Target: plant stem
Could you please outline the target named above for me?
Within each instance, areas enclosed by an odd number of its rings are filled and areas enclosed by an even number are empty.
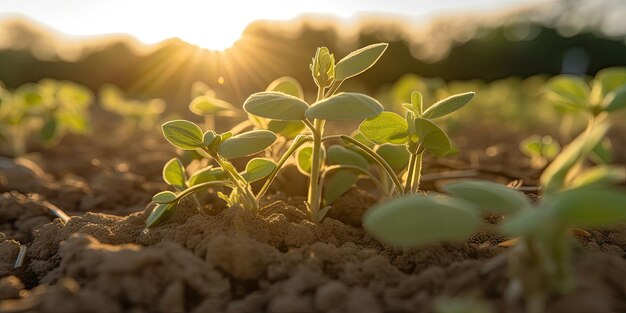
[[[210,187],[216,185],[223,185],[227,186],[231,188],[236,188],[228,181],[209,181],[211,182],[207,182],[192,186],[177,194],[175,202],[176,201],[178,201],[190,194],[196,191]]]
[[[416,193],[419,191],[419,187],[421,179],[422,164],[423,158],[423,152],[416,154],[416,157],[414,161],[415,165],[414,166],[413,176],[412,183],[411,191],[412,193]]]
[[[301,145],[311,140],[307,137],[300,137],[295,139],[292,144],[281,158],[276,165],[274,169],[269,175],[264,184],[259,192],[256,197],[258,202],[265,194],[274,180],[277,174],[284,164],[295,152]]]
[[[357,140],[349,136],[345,135],[334,135],[332,136],[323,137],[322,141],[335,140],[342,140],[347,141],[355,145],[365,152],[377,162],[385,171],[389,177],[393,182],[397,193],[402,193],[403,188],[402,184],[400,180],[391,167],[383,158],[371,149]]]
[[[387,191],[381,181],[375,177],[372,173],[362,168],[356,166],[350,165],[333,165],[328,167],[327,167],[321,176],[320,181],[324,181],[325,177],[330,173],[334,171],[341,170],[341,169],[350,170],[366,176],[384,193],[386,197],[390,196],[389,192]],[[322,185],[324,184],[319,184]]]
[[[319,185],[318,186],[321,167],[322,134],[324,125],[324,120],[315,119],[314,126],[316,130],[313,134],[313,144],[311,162],[311,173],[307,201],[309,205],[309,208],[312,219],[315,221],[319,212],[319,204],[321,196]]]
[[[239,193],[240,200],[245,208],[250,210],[256,214],[258,211],[258,203],[256,198],[250,189],[249,185],[241,175],[237,172],[232,164],[220,156],[216,154],[211,152],[206,146],[203,150],[211,155],[226,174]]]
[[[412,153],[410,154],[409,163],[409,167],[407,173],[407,177],[404,188],[404,194],[408,194],[412,189],[412,187],[414,176],[416,153]]]

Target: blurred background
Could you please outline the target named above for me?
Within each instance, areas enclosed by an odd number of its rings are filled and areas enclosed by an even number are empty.
[[[535,75],[553,75],[562,73],[593,75],[602,68],[626,64],[626,0],[422,0],[412,1],[400,0],[378,1],[369,0],[319,1],[229,1],[217,3],[210,1],[150,1],[80,0],[60,1],[38,0],[1,0],[0,5],[0,79],[10,89],[27,82],[35,82],[45,77],[71,80],[96,91],[105,83],[113,83],[133,96],[164,99],[169,109],[189,104],[191,84],[202,80],[215,90],[218,96],[235,104],[242,103],[249,94],[262,90],[275,78],[286,75],[297,78],[308,92],[314,91],[308,65],[316,47],[327,46],[339,58],[359,47],[382,41],[391,43],[389,49],[374,69],[353,80],[353,88],[375,90],[395,82],[408,74],[426,78],[438,78],[445,82],[475,80],[488,83],[512,77],[525,78]]]

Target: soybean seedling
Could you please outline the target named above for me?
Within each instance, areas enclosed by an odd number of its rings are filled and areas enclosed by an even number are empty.
[[[66,133],[85,134],[90,131],[89,117],[87,112],[88,106],[93,102],[93,96],[87,88],[68,81],[58,81],[50,79],[44,79],[37,83],[30,83],[22,85],[12,92],[0,87],[0,149],[13,156],[19,156],[26,153],[28,140],[34,140],[45,146],[50,146],[56,143]]]
[[[231,189],[230,195],[218,194],[230,205],[240,205],[256,214],[259,208],[258,201],[251,188],[249,183],[262,179],[274,170],[276,164],[270,160],[258,158],[250,160],[243,172],[239,173],[228,160],[256,154],[264,150],[275,142],[276,135],[269,131],[263,130],[255,130],[239,134],[234,136],[229,132],[218,134],[210,130],[203,133],[199,126],[190,121],[182,120],[174,120],[163,124],[162,128],[165,138],[174,146],[183,150],[196,150],[200,153],[215,160],[219,167],[210,166],[193,174],[188,179],[181,161],[175,158],[169,161],[165,166],[163,172],[164,180],[177,191],[162,191],[154,196],[153,200],[157,205],[150,214],[146,222],[147,229],[168,219],[178,206],[180,200],[193,193],[217,186],[224,186]]]
[[[531,135],[520,142],[519,147],[521,152],[530,158],[531,164],[532,167],[537,169],[542,168],[550,161],[554,159],[559,153],[561,148],[559,143],[550,136]]]
[[[216,117],[237,117],[242,115],[241,110],[237,109],[230,103],[221,99],[217,98],[215,91],[203,82],[197,81],[192,84],[191,92],[192,100],[189,105],[189,109],[191,112],[204,118],[204,127],[207,129],[216,129],[215,120]]]
[[[416,246],[443,241],[464,240],[481,229],[519,238],[518,243],[507,253],[511,279],[508,290],[509,299],[514,300],[525,294],[527,313],[543,312],[547,298],[551,292],[564,292],[571,289],[573,282],[569,268],[571,249],[569,230],[576,227],[599,227],[626,221],[626,191],[610,187],[612,183],[624,181],[626,174],[623,168],[611,168],[600,166],[573,175],[583,160],[602,139],[608,128],[607,123],[598,123],[588,129],[565,148],[546,169],[540,178],[544,197],[534,205],[520,192],[495,183],[472,181],[449,184],[444,187],[451,197],[420,195],[413,195],[395,199],[370,209],[364,218],[364,225],[372,234],[384,242],[397,246]],[[496,226],[483,223],[481,213],[504,215],[504,222]]]
[[[335,64],[334,55],[325,47],[318,48],[310,66],[312,76],[318,88],[316,100],[311,106],[301,98],[279,91],[267,91],[254,94],[247,99],[243,106],[245,111],[253,115],[272,120],[301,122],[308,128],[310,135],[294,142],[279,162],[279,166],[297,150],[299,146],[308,141],[312,141],[310,157],[310,175],[307,202],[307,207],[312,220],[320,223],[330,207],[321,207],[321,191],[320,180],[323,169],[322,154],[323,149],[322,142],[333,138],[324,138],[324,129],[326,121],[331,120],[337,121],[360,120],[376,116],[382,112],[383,107],[377,100],[364,94],[344,92],[336,94],[342,83],[349,78],[359,75],[374,65],[387,48],[387,43],[381,43],[368,46],[352,52]]]
[[[160,116],[165,110],[166,105],[164,101],[160,99],[154,99],[140,100],[127,98],[119,87],[110,84],[106,84],[100,88],[99,95],[102,107],[106,110],[114,113],[122,117],[126,128],[131,130],[140,129],[148,130],[152,129]]]
[[[399,193],[416,193],[419,189],[422,165],[423,153],[427,152],[438,157],[443,157],[455,153],[457,149],[443,129],[436,125],[433,120],[449,114],[461,108],[473,98],[474,92],[461,93],[444,99],[434,104],[426,110],[423,109],[422,94],[414,91],[411,96],[411,104],[403,104],[407,111],[404,117],[392,112],[384,112],[377,116],[366,120],[359,126],[360,133],[367,139],[375,144],[384,145],[382,144],[404,145],[410,154],[407,175],[403,189]],[[401,163],[403,157],[398,154],[398,159],[393,161],[394,155],[389,155],[394,163]]]

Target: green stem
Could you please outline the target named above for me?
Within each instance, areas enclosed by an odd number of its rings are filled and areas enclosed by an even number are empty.
[[[423,152],[422,152],[416,155],[414,168],[413,175],[411,191],[412,193],[416,193],[419,191],[419,187],[421,179],[421,175],[423,159]]]
[[[256,197],[258,202],[265,194],[274,180],[276,176],[285,163],[301,145],[311,140],[310,138],[306,137],[297,137],[289,148],[281,158],[274,169],[269,175],[264,184],[259,192]]]
[[[316,119],[314,122],[314,127],[316,131],[313,134],[313,144],[311,162],[311,171],[307,201],[312,219],[315,221],[319,212],[319,205],[321,197],[321,194],[319,186],[319,179],[321,168],[321,162],[322,136],[324,124],[323,120]]]
[[[324,98],[327,98],[333,95],[339,88],[343,82],[343,80],[339,81],[334,81],[330,88],[329,89],[324,95]]]
[[[172,202],[178,201],[190,194],[196,191],[210,187],[216,185],[223,185],[231,188],[235,188],[234,187],[231,182],[227,181],[209,181],[211,182],[207,182],[192,186],[177,194],[176,199]]]
[[[249,185],[241,175],[237,172],[232,164],[220,156],[212,152],[207,148],[205,146],[204,151],[210,154],[224,171],[228,177],[239,193],[239,196],[245,208],[250,210],[256,214],[258,211],[258,203],[254,195],[250,189]]]
[[[322,141],[335,140],[342,140],[347,141],[357,146],[371,157],[384,169],[388,176],[393,182],[397,193],[402,193],[403,188],[400,180],[391,167],[383,158],[371,149],[357,140],[349,136],[345,135],[332,135],[332,136],[323,137]]]
[[[413,174],[415,169],[415,162],[416,156],[415,152],[410,154],[409,163],[409,167],[407,173],[407,177],[404,188],[404,193],[407,194],[412,190],[412,187],[414,176]]]

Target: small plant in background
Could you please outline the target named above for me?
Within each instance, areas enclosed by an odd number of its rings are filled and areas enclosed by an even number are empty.
[[[197,81],[192,84],[191,92],[192,100],[189,105],[189,109],[191,112],[204,118],[204,127],[207,129],[216,129],[215,121],[216,117],[238,117],[244,115],[241,110],[236,108],[228,102],[221,99],[217,98],[215,91],[203,82]]]
[[[267,159],[255,158],[249,161],[244,172],[238,172],[229,160],[248,156],[259,153],[274,143],[276,135],[269,131],[263,130],[255,130],[239,134],[234,136],[229,132],[218,134],[210,130],[203,133],[199,126],[192,122],[184,120],[174,120],[163,124],[162,128],[165,138],[174,146],[183,150],[198,150],[206,157],[212,158],[220,167],[209,166],[187,178],[184,167],[179,159],[174,158],[165,165],[163,172],[163,179],[178,192],[166,191],[160,192],[153,197],[153,201],[157,204],[146,221],[146,228],[154,226],[166,220],[176,209],[181,199],[198,191],[217,186],[225,186],[232,190],[228,196],[222,193],[217,194],[230,205],[240,205],[256,214],[259,208],[258,197],[252,191],[250,183],[260,180],[267,176],[275,169],[276,165],[273,161]]]
[[[388,144],[405,146],[410,155],[404,186],[398,193],[416,193],[419,189],[422,166],[423,153],[427,152],[438,157],[442,157],[456,153],[457,149],[443,130],[433,122],[433,119],[439,118],[449,114],[461,108],[473,98],[475,92],[468,92],[452,96],[435,103],[424,111],[421,92],[413,92],[411,96],[411,104],[403,104],[406,111],[405,118],[393,112],[385,112],[375,117],[367,119],[359,127],[360,133],[368,140],[375,144],[381,145]],[[401,163],[403,155],[387,154],[390,163]]]
[[[20,156],[27,152],[27,145],[30,140],[48,147],[55,144],[66,133],[85,134],[90,132],[89,116],[87,111],[93,100],[93,95],[87,88],[68,81],[60,81],[49,79],[44,79],[39,82],[25,84],[12,91],[0,87],[0,142],[2,151],[12,156]]]
[[[626,191],[609,186],[616,182],[624,182],[626,175],[624,168],[618,168],[601,165],[582,171],[581,164],[592,150],[604,137],[608,129],[608,123],[592,123],[588,129],[568,145],[545,170],[540,180],[544,197],[536,204],[531,203],[522,193],[491,182],[472,181],[449,184],[444,187],[450,196],[413,195],[394,199],[371,209],[364,218],[364,225],[371,233],[384,242],[397,246],[416,246],[443,241],[464,240],[481,229],[519,238],[518,242],[508,253],[511,281],[507,291],[509,300],[516,300],[525,294],[527,312],[543,312],[547,297],[554,292],[566,292],[572,288],[573,282],[570,271],[571,240],[568,230],[578,227],[600,227],[626,221]],[[498,225],[483,223],[481,213],[504,215],[504,222]]]
[[[138,100],[132,99],[128,99],[119,87],[109,84],[101,86],[99,93],[99,97],[102,107],[106,110],[121,116],[124,121],[125,127],[131,130],[139,129],[148,130],[152,129],[162,113],[164,112],[166,106],[164,101],[160,99]]]
[[[521,152],[530,158],[531,163],[531,167],[538,169],[542,168],[557,156],[561,148],[559,143],[550,136],[531,135],[520,142],[519,147]]]

